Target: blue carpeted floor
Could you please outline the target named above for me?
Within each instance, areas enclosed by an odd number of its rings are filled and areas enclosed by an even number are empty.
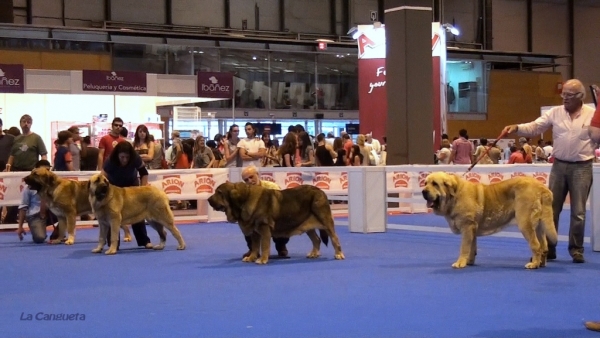
[[[346,257],[346,261],[334,261],[332,248],[324,248],[320,260],[304,259],[311,246],[306,235],[292,238],[289,245],[291,259],[273,260],[266,266],[242,263],[240,258],[245,249],[245,241],[236,225],[220,223],[179,226],[189,249],[176,252],[174,239],[169,234],[166,251],[158,252],[138,249],[131,243],[122,243],[122,250],[113,257],[90,254],[97,237],[97,229],[79,229],[75,246],[36,245],[18,241],[14,233],[0,233],[0,337],[596,337],[600,335],[583,329],[583,320],[600,320],[600,254],[592,252],[587,244],[585,264],[571,264],[566,251],[566,242],[559,243],[558,260],[541,270],[527,271],[523,267],[531,255],[523,238],[489,237],[480,238],[477,266],[455,271],[450,266],[457,256],[460,237],[452,234],[394,230],[381,234],[351,234],[344,225],[337,228]],[[34,319],[39,314],[85,314],[85,321],[46,321]],[[413,223],[434,221],[433,215],[410,216]],[[410,224],[404,216],[398,216],[398,224]],[[33,314],[33,321],[20,320],[29,314]],[[149,229],[151,239],[158,237]]]

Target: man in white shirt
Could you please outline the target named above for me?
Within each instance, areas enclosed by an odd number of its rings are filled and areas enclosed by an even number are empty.
[[[262,159],[266,153],[266,148],[264,142],[259,138],[257,138],[256,131],[256,127],[252,123],[248,122],[245,125],[245,130],[247,138],[240,140],[237,145],[239,149],[239,153],[242,160],[242,167],[247,167],[252,165],[259,168]]]
[[[567,194],[570,194],[570,223],[568,251],[574,263],[584,263],[583,249],[586,211],[586,204],[592,182],[592,166],[594,158],[594,150],[596,145],[589,135],[589,127],[594,113],[594,109],[583,104],[586,92],[583,84],[578,79],[571,79],[564,84],[562,93],[563,105],[551,109],[532,122],[523,124],[505,126],[504,132],[511,133],[515,132],[519,135],[532,137],[541,134],[552,126],[554,160],[549,179],[549,187],[553,194],[553,209],[555,225],[558,229],[559,219]],[[556,243],[548,243],[547,259],[556,259]]]
[[[379,155],[381,151],[381,146],[380,142],[372,137],[372,132],[371,132],[367,134],[366,135],[366,143],[371,146],[372,149]]]

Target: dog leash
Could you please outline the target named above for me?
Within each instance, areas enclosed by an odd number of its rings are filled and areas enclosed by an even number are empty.
[[[503,131],[495,140],[491,145],[487,147],[485,152],[472,164],[471,165],[463,175],[463,177],[472,170],[477,163],[484,157],[488,154],[490,149],[495,146],[498,141],[502,138],[507,135],[507,131]]]

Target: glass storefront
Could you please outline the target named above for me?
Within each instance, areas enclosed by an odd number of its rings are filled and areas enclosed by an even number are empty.
[[[470,60],[447,60],[447,89],[448,113],[487,113],[487,102],[489,71],[489,63],[484,61]]]
[[[241,127],[240,138],[246,137],[243,128],[246,122],[269,124],[275,123],[281,125],[281,133],[272,133],[273,137],[282,140],[290,126],[302,125],[310,135],[315,136],[320,133],[333,133],[336,137],[340,136],[341,131],[345,130],[346,124],[358,122],[354,120],[304,120],[298,119],[280,120],[264,119],[243,121],[238,119],[215,119],[204,118],[200,121],[189,125],[179,130],[182,138],[187,138],[194,137],[201,134],[212,140],[216,134],[225,135],[231,125],[236,124]],[[169,128],[168,135],[170,136],[173,130],[173,123],[169,123]]]

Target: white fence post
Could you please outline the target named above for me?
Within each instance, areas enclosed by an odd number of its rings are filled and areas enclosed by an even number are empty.
[[[591,192],[589,209],[591,213],[591,223],[592,228],[591,235],[591,244],[593,251],[600,251],[600,212],[595,212],[595,207],[600,204],[600,166],[593,165],[593,182]]]
[[[387,200],[386,177],[385,167],[380,166],[364,167],[348,167],[348,216],[349,228],[351,232],[370,233],[386,231],[387,217]]]

